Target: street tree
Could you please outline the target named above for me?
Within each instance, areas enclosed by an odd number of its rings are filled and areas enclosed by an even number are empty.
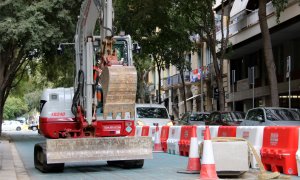
[[[9,97],[5,105],[3,117],[5,119],[14,119],[22,115],[28,111],[28,107],[23,98],[13,97]]]
[[[266,8],[267,0],[260,0],[258,1],[259,9],[258,14],[260,27],[262,36],[264,55],[264,60],[267,70],[268,78],[270,86],[270,100],[271,104],[270,105],[274,107],[278,107],[279,105],[278,86],[276,72],[276,65],[275,65],[271,39],[268,25],[267,20]],[[287,0],[273,0],[272,3],[276,10],[277,22],[279,22],[280,13],[283,12],[287,4]]]
[[[0,2],[0,32],[1,36],[0,43],[0,123],[2,123],[4,105],[12,89],[14,89],[30,66],[32,61],[37,60],[48,65],[43,74],[46,74],[52,70],[60,67],[53,67],[52,62],[48,62],[54,59],[57,44],[61,41],[73,39],[75,28],[75,24],[77,17],[73,12],[79,12],[80,0],[70,1],[72,0],[57,0],[53,1],[43,0],[39,1],[25,0],[18,0],[14,1],[8,0]]]
[[[147,81],[148,73],[153,69],[153,65],[151,57],[145,54],[139,54],[134,56],[134,66],[136,67],[137,73],[137,101],[139,101],[141,103],[145,103],[148,101],[149,97],[146,96],[149,95],[148,91],[148,87],[146,83]]]
[[[213,64],[215,72],[216,78],[217,87],[219,91],[219,104],[220,110],[225,110],[225,94],[223,86],[223,63],[224,59],[228,58],[228,54],[227,50],[230,44],[228,40],[229,34],[229,28],[230,16],[228,16],[231,8],[232,1],[230,0],[228,1],[229,7],[225,9],[225,0],[221,0],[221,9],[219,17],[220,17],[220,21],[216,19],[216,13],[213,8],[215,1],[213,0],[204,0],[192,1],[188,3],[183,0],[174,0],[176,6],[182,16],[183,16],[186,23],[187,27],[191,33],[200,35],[200,41],[205,42],[209,48],[212,56]],[[216,27],[217,23],[220,24],[221,34],[220,40],[216,40],[216,33],[217,29]]]
[[[166,43],[168,47],[165,51],[167,52],[164,58],[165,60],[166,58],[166,64],[169,65],[169,64],[175,66],[176,68],[179,72],[183,91],[183,98],[184,108],[185,112],[187,112],[186,93],[185,76],[185,72],[190,72],[191,70],[191,65],[189,61],[188,60],[188,55],[194,50],[193,45],[191,39],[190,40],[191,35],[189,31],[186,27],[187,27],[186,21],[184,21],[184,18],[176,8],[178,8],[176,6],[172,6],[169,10],[169,14],[170,22],[169,27],[166,31],[164,37],[166,38],[165,43]]]
[[[165,67],[166,63],[164,58],[167,48],[169,48],[164,41],[165,37],[163,37],[164,31],[169,28],[169,22],[170,24],[168,13],[169,7],[170,9],[171,2],[166,0],[160,1],[162,0],[128,0],[130,1],[125,0],[121,1],[115,1],[115,21],[117,32],[124,31],[128,34],[132,35],[133,39],[139,42],[142,48],[142,53],[146,55],[150,55],[154,63],[157,70],[158,78],[158,93],[157,95],[158,103],[162,103],[161,96],[161,72]]]

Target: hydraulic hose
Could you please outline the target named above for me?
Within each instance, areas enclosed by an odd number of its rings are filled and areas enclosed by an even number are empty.
[[[84,72],[81,70],[79,70],[78,75],[78,83],[77,87],[76,92],[75,92],[73,97],[71,110],[74,115],[76,116],[77,114],[77,107],[79,104],[80,99],[80,95],[83,95],[84,81]]]

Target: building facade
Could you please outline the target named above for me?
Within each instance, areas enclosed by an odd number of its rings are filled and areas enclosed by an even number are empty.
[[[230,14],[229,40],[232,45],[232,50],[230,59],[224,61],[223,73],[224,72],[223,82],[225,93],[225,110],[231,110],[246,111],[251,108],[261,106],[270,106],[270,89],[268,79],[267,70],[264,61],[262,39],[258,16],[258,5],[257,0],[234,0]],[[271,0],[267,5],[267,14],[268,24],[272,42],[277,77],[280,102],[280,107],[287,107],[300,108],[300,7],[297,0],[289,0],[286,9],[280,14],[279,23],[276,19],[275,9]],[[187,104],[187,111],[211,111],[218,110],[218,95],[210,51],[205,43],[201,43],[200,47],[198,52],[191,52],[185,59],[191,63],[192,70],[189,72],[185,72],[185,87],[182,86],[182,82],[179,73],[174,66],[162,72],[162,98],[171,115],[172,113],[177,119],[185,112],[183,101],[183,88],[185,88]],[[153,100],[155,100],[158,84],[157,72],[153,71],[149,76],[149,81],[153,83],[152,92]],[[220,40],[221,32],[219,31],[216,38]],[[288,66],[287,60],[290,59],[291,64]]]
[[[268,79],[267,70],[264,61],[262,42],[262,38],[259,24],[258,13],[258,5],[256,1],[236,0],[232,6],[231,21],[229,33],[229,40],[233,46],[233,52],[229,62],[229,70],[228,76],[230,80],[226,97],[226,101],[229,109],[233,109],[242,111],[246,111],[251,108],[261,106],[270,106],[270,89]],[[271,37],[273,51],[276,68],[280,105],[282,107],[287,107],[300,108],[300,31],[300,7],[297,0],[289,0],[286,9],[280,15],[279,23],[276,19],[275,9],[271,1],[267,5],[267,12],[268,24]],[[288,64],[289,58],[291,62],[290,68]]]

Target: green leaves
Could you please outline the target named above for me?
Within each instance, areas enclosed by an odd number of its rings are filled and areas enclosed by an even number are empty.
[[[4,116],[3,114],[4,119],[15,119],[13,118],[23,115],[26,111],[27,113],[28,107],[26,103],[25,103],[24,99],[13,97],[9,97],[6,102],[4,109]]]
[[[272,0],[272,3],[276,10],[277,23],[279,23],[280,13],[284,11],[284,10],[287,6],[288,2],[288,0]]]

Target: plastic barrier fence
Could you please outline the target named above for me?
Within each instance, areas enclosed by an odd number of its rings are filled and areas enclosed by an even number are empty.
[[[138,137],[142,135],[142,130],[143,126],[136,126],[135,136],[139,136]]]
[[[218,137],[236,137],[236,131],[237,127],[235,126],[220,126],[218,130]]]
[[[152,142],[154,143],[155,140],[156,126],[150,126],[149,131],[149,132],[148,136],[151,137],[152,137]],[[160,125],[159,128],[159,136],[160,138],[161,127]]]
[[[181,129],[180,139],[178,143],[179,147],[179,151],[180,155],[185,156],[189,156],[190,141],[192,133],[193,128],[196,131],[197,126],[182,126]]]
[[[141,136],[148,136],[149,135],[149,131],[150,127],[148,126],[144,126],[143,125],[142,130]]]
[[[243,138],[247,140],[252,144],[260,158],[260,151],[262,146],[263,138],[264,126],[239,126],[238,128],[237,126],[236,137],[239,138]],[[250,158],[251,167],[254,168],[259,168],[258,164],[252,152]]]
[[[179,154],[179,147],[178,143],[180,139],[181,131],[181,126],[171,126],[169,130],[169,133],[167,143],[167,150],[168,148],[167,152],[171,154]]]
[[[202,144],[200,143],[203,142],[204,139],[205,127],[206,126],[197,126],[197,133],[196,131],[197,135],[198,144]]]
[[[300,131],[299,133],[300,129],[300,128],[299,126],[298,133],[298,149],[296,153],[297,168],[298,176],[300,176],[300,141],[299,143],[300,139],[299,137],[300,135]]]
[[[162,126],[161,131],[161,137],[160,135],[161,140],[162,148],[164,152],[167,152],[167,141],[168,139],[170,126]]]
[[[270,127],[264,127],[263,145],[261,149],[261,158],[266,170],[270,170],[274,172],[277,171],[285,174],[296,175],[298,174],[297,169],[296,158],[296,154],[298,147],[299,132],[298,131],[299,127],[285,127],[274,126]]]
[[[205,126],[197,126],[197,134],[198,144],[200,144],[204,139]],[[217,137],[219,126],[209,126],[211,137],[212,138],[213,138]]]
[[[209,126],[210,131],[211,135],[211,139],[212,138],[218,137],[218,133],[219,129],[220,126]]]

